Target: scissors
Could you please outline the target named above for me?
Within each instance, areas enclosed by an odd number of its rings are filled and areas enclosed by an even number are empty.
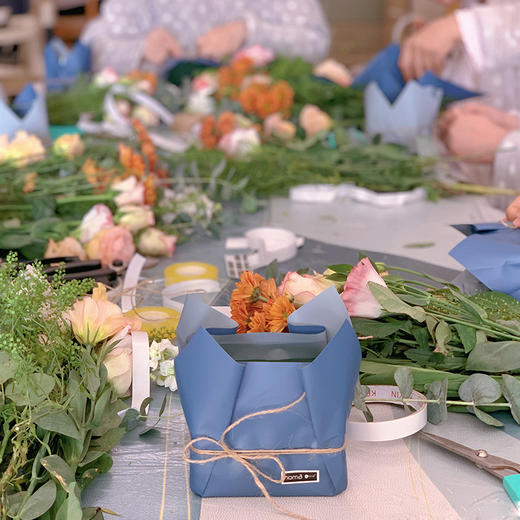
[[[508,495],[516,507],[520,510],[520,464],[514,462],[506,459],[491,455],[485,449],[473,449],[445,438],[429,433],[422,431],[420,433],[421,437],[451,452],[459,455],[474,463],[479,468],[484,470],[498,478],[502,479],[503,485]]]

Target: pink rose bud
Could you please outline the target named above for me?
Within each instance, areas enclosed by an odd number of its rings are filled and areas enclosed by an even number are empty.
[[[87,243],[102,229],[113,227],[114,223],[113,216],[111,210],[105,205],[100,203],[93,206],[84,216],[80,225],[79,232],[80,230],[80,239],[82,243]]]
[[[111,264],[116,260],[128,263],[135,253],[135,247],[132,235],[126,228],[119,226],[115,226],[108,229],[103,229],[97,233],[87,245],[87,254],[90,259],[100,259],[104,267]]]
[[[341,297],[351,317],[358,317],[375,319],[381,316],[382,312],[382,308],[370,289],[368,283],[372,282],[386,287],[386,283],[383,279],[377,272],[368,258],[364,258],[351,270],[347,278]]]
[[[138,251],[142,254],[148,256],[166,256],[171,257],[174,253],[177,240],[177,236],[167,235],[162,231],[155,228],[148,228],[140,234],[137,245]]]
[[[310,137],[320,132],[332,129],[332,120],[329,115],[324,112],[314,105],[307,104],[302,109],[299,116],[299,123],[306,133],[306,137]]]
[[[288,296],[293,302],[296,307],[300,307],[328,288],[332,284],[327,281],[308,274],[303,276],[295,272],[288,272],[279,288],[279,294]]]
[[[143,206],[127,205],[129,206],[124,206],[119,209],[120,215],[118,219],[118,224],[123,227],[134,233],[142,229],[155,225],[155,218],[152,209],[148,206]]]
[[[218,145],[218,147],[224,151],[228,157],[245,157],[251,153],[260,146],[260,139],[257,131],[253,128],[238,128],[223,136]]]
[[[113,198],[117,206],[120,207],[127,205],[144,205],[145,195],[145,188],[143,184],[137,180],[136,176],[132,176],[125,180],[112,184],[112,189],[119,192],[119,194]]]
[[[314,67],[313,71],[314,75],[323,77],[341,86],[346,87],[350,86],[353,81],[352,75],[346,66],[339,62],[331,58],[328,58]]]
[[[292,139],[296,133],[296,129],[295,125],[291,122],[283,119],[280,113],[276,113],[268,116],[264,121],[264,133],[269,136],[269,135],[273,135],[282,139]]]
[[[249,59],[253,64],[254,67],[262,67],[274,61],[275,57],[274,52],[270,49],[263,47],[257,44],[245,48],[238,51],[233,57],[233,61],[245,58]]]

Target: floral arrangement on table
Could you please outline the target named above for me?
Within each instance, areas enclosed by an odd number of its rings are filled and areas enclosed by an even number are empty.
[[[72,520],[103,519],[103,509],[94,507],[82,509],[81,492],[95,477],[110,470],[113,463],[109,453],[126,432],[125,422],[119,413],[127,407],[120,398],[128,394],[132,373],[124,368],[131,365],[131,345],[130,332],[140,328],[140,320],[125,316],[117,305],[107,300],[105,288],[89,280],[65,282],[60,274],[49,280],[44,276],[39,265],[18,264],[16,256],[10,255],[0,269],[0,461],[0,518],[22,520],[38,518],[65,518]]]
[[[279,284],[256,273],[243,272],[231,296],[231,316],[238,324],[238,333],[273,332],[287,332],[287,317],[296,309],[332,285],[336,287],[351,317],[354,328],[359,337],[363,354],[356,404],[370,418],[367,384],[398,384],[405,404],[413,389],[426,393],[429,421],[438,423],[445,419],[448,408],[455,411],[469,411],[485,423],[495,426],[503,425],[490,411],[509,411],[515,420],[520,424],[520,378],[517,374],[520,367],[520,303],[508,295],[490,291],[471,296],[465,295],[453,285],[439,279],[404,269],[387,266],[364,258],[355,266],[343,264],[331,266],[324,273],[304,274],[297,272],[288,272]],[[413,279],[406,279],[401,274],[411,274]]]
[[[213,232],[218,223],[221,206],[208,196],[216,191],[217,179],[188,179],[175,170],[170,174],[162,164],[144,126],[139,121],[134,121],[137,141],[87,145],[79,135],[64,135],[56,140],[51,151],[47,153],[36,137],[20,133],[0,153],[0,191],[3,201],[0,211],[0,249],[8,250],[17,249],[27,258],[66,256],[74,255],[82,259],[100,259],[105,266],[116,260],[128,261],[136,251],[149,256],[172,256],[178,238],[186,239],[197,230]],[[211,190],[205,188],[211,181],[214,185]]]

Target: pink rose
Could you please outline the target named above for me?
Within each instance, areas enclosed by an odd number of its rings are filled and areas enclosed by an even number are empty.
[[[364,258],[351,270],[347,278],[341,297],[351,317],[358,317],[375,319],[381,316],[382,310],[381,306],[371,291],[368,283],[372,282],[386,287],[386,283],[383,279],[377,272],[368,258]]]
[[[67,237],[57,242],[52,239],[49,240],[46,250],[44,254],[44,258],[53,258],[71,256],[75,256],[82,260],[86,260],[87,256],[82,246],[79,241],[72,237]]]
[[[233,57],[233,61],[245,58],[249,59],[253,64],[254,67],[262,67],[275,60],[275,55],[273,51],[264,47],[260,45],[256,44],[242,49],[237,52]]]
[[[329,115],[324,112],[314,105],[308,104],[302,108],[299,117],[299,123],[306,133],[306,137],[310,137],[320,132],[328,130],[332,127],[332,120]]]
[[[282,139],[292,139],[296,133],[296,129],[295,125],[291,122],[283,119],[282,115],[280,113],[276,113],[268,116],[264,121],[264,133],[268,136],[273,135]]]
[[[192,90],[196,93],[203,92],[209,95],[213,94],[216,90],[218,86],[218,82],[216,74],[212,72],[206,71],[196,76],[192,81]]]
[[[101,229],[113,227],[114,223],[113,216],[111,210],[105,205],[100,203],[93,206],[84,216],[81,222],[79,230],[80,232],[80,239],[82,243],[88,243]]]
[[[309,301],[329,287],[332,284],[323,279],[319,279],[314,276],[306,274],[302,276],[296,272],[288,272],[279,288],[279,294],[288,296],[293,302],[296,307],[300,307]]]
[[[126,228],[119,226],[115,226],[108,229],[103,229],[97,233],[87,245],[87,254],[90,259],[100,259],[104,267],[111,264],[116,260],[120,260],[128,263],[135,253],[135,247],[132,235]]]
[[[120,192],[116,197],[115,195],[114,201],[118,207],[129,205],[144,205],[145,197],[145,188],[143,184],[137,180],[136,176],[132,176],[125,180],[112,185],[112,189]]]
[[[353,79],[351,74],[347,67],[341,63],[331,58],[328,58],[314,67],[313,72],[314,75],[326,78],[335,83],[344,87],[349,87],[352,83]]]
[[[238,128],[223,136],[218,145],[218,147],[224,151],[229,157],[245,157],[261,145],[260,139],[257,131],[253,128]]]
[[[171,257],[174,253],[177,240],[177,236],[167,235],[161,231],[155,228],[147,228],[139,237],[137,248],[140,253],[147,256],[166,256]]]
[[[118,221],[118,225],[124,227],[133,233],[155,224],[155,218],[152,209],[148,206],[141,206],[129,205],[119,208],[120,214]]]

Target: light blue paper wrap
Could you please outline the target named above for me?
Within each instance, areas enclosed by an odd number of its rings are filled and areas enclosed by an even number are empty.
[[[7,134],[9,139],[13,138],[18,131],[23,130],[30,134],[34,134],[47,144],[50,143],[48,117],[45,97],[42,93],[38,93],[31,84],[28,84],[13,101],[12,108],[4,101],[0,100],[0,135]]]
[[[204,436],[219,440],[225,429],[235,421],[251,413],[282,407],[296,401],[305,391],[305,398],[287,411],[247,419],[234,428],[225,438],[230,448],[250,450],[340,448],[344,445],[346,423],[351,407],[361,359],[360,346],[344,305],[335,289],[329,288],[289,316],[289,333],[272,333],[234,334],[238,324],[208,306],[195,296],[188,296],[178,328],[178,340],[181,351],[175,360],[175,369],[181,401],[192,439]],[[320,482],[296,484],[278,484],[261,479],[271,496],[330,496],[341,492],[347,487],[346,454],[342,451],[334,454],[314,454],[280,455],[285,470],[319,470]],[[250,474],[241,464],[230,458],[203,464],[191,464],[190,479],[191,489],[200,496],[257,496],[261,495]],[[280,479],[280,469],[273,461],[255,461],[258,468],[274,478]],[[206,441],[197,443],[197,448],[216,449],[213,444]],[[193,458],[204,458],[193,453]],[[294,359],[307,359],[303,363]]]
[[[450,251],[450,255],[460,263],[481,282],[490,289],[508,294],[520,301],[520,230],[507,228],[500,222],[486,223],[463,226],[453,226],[468,236]]]

